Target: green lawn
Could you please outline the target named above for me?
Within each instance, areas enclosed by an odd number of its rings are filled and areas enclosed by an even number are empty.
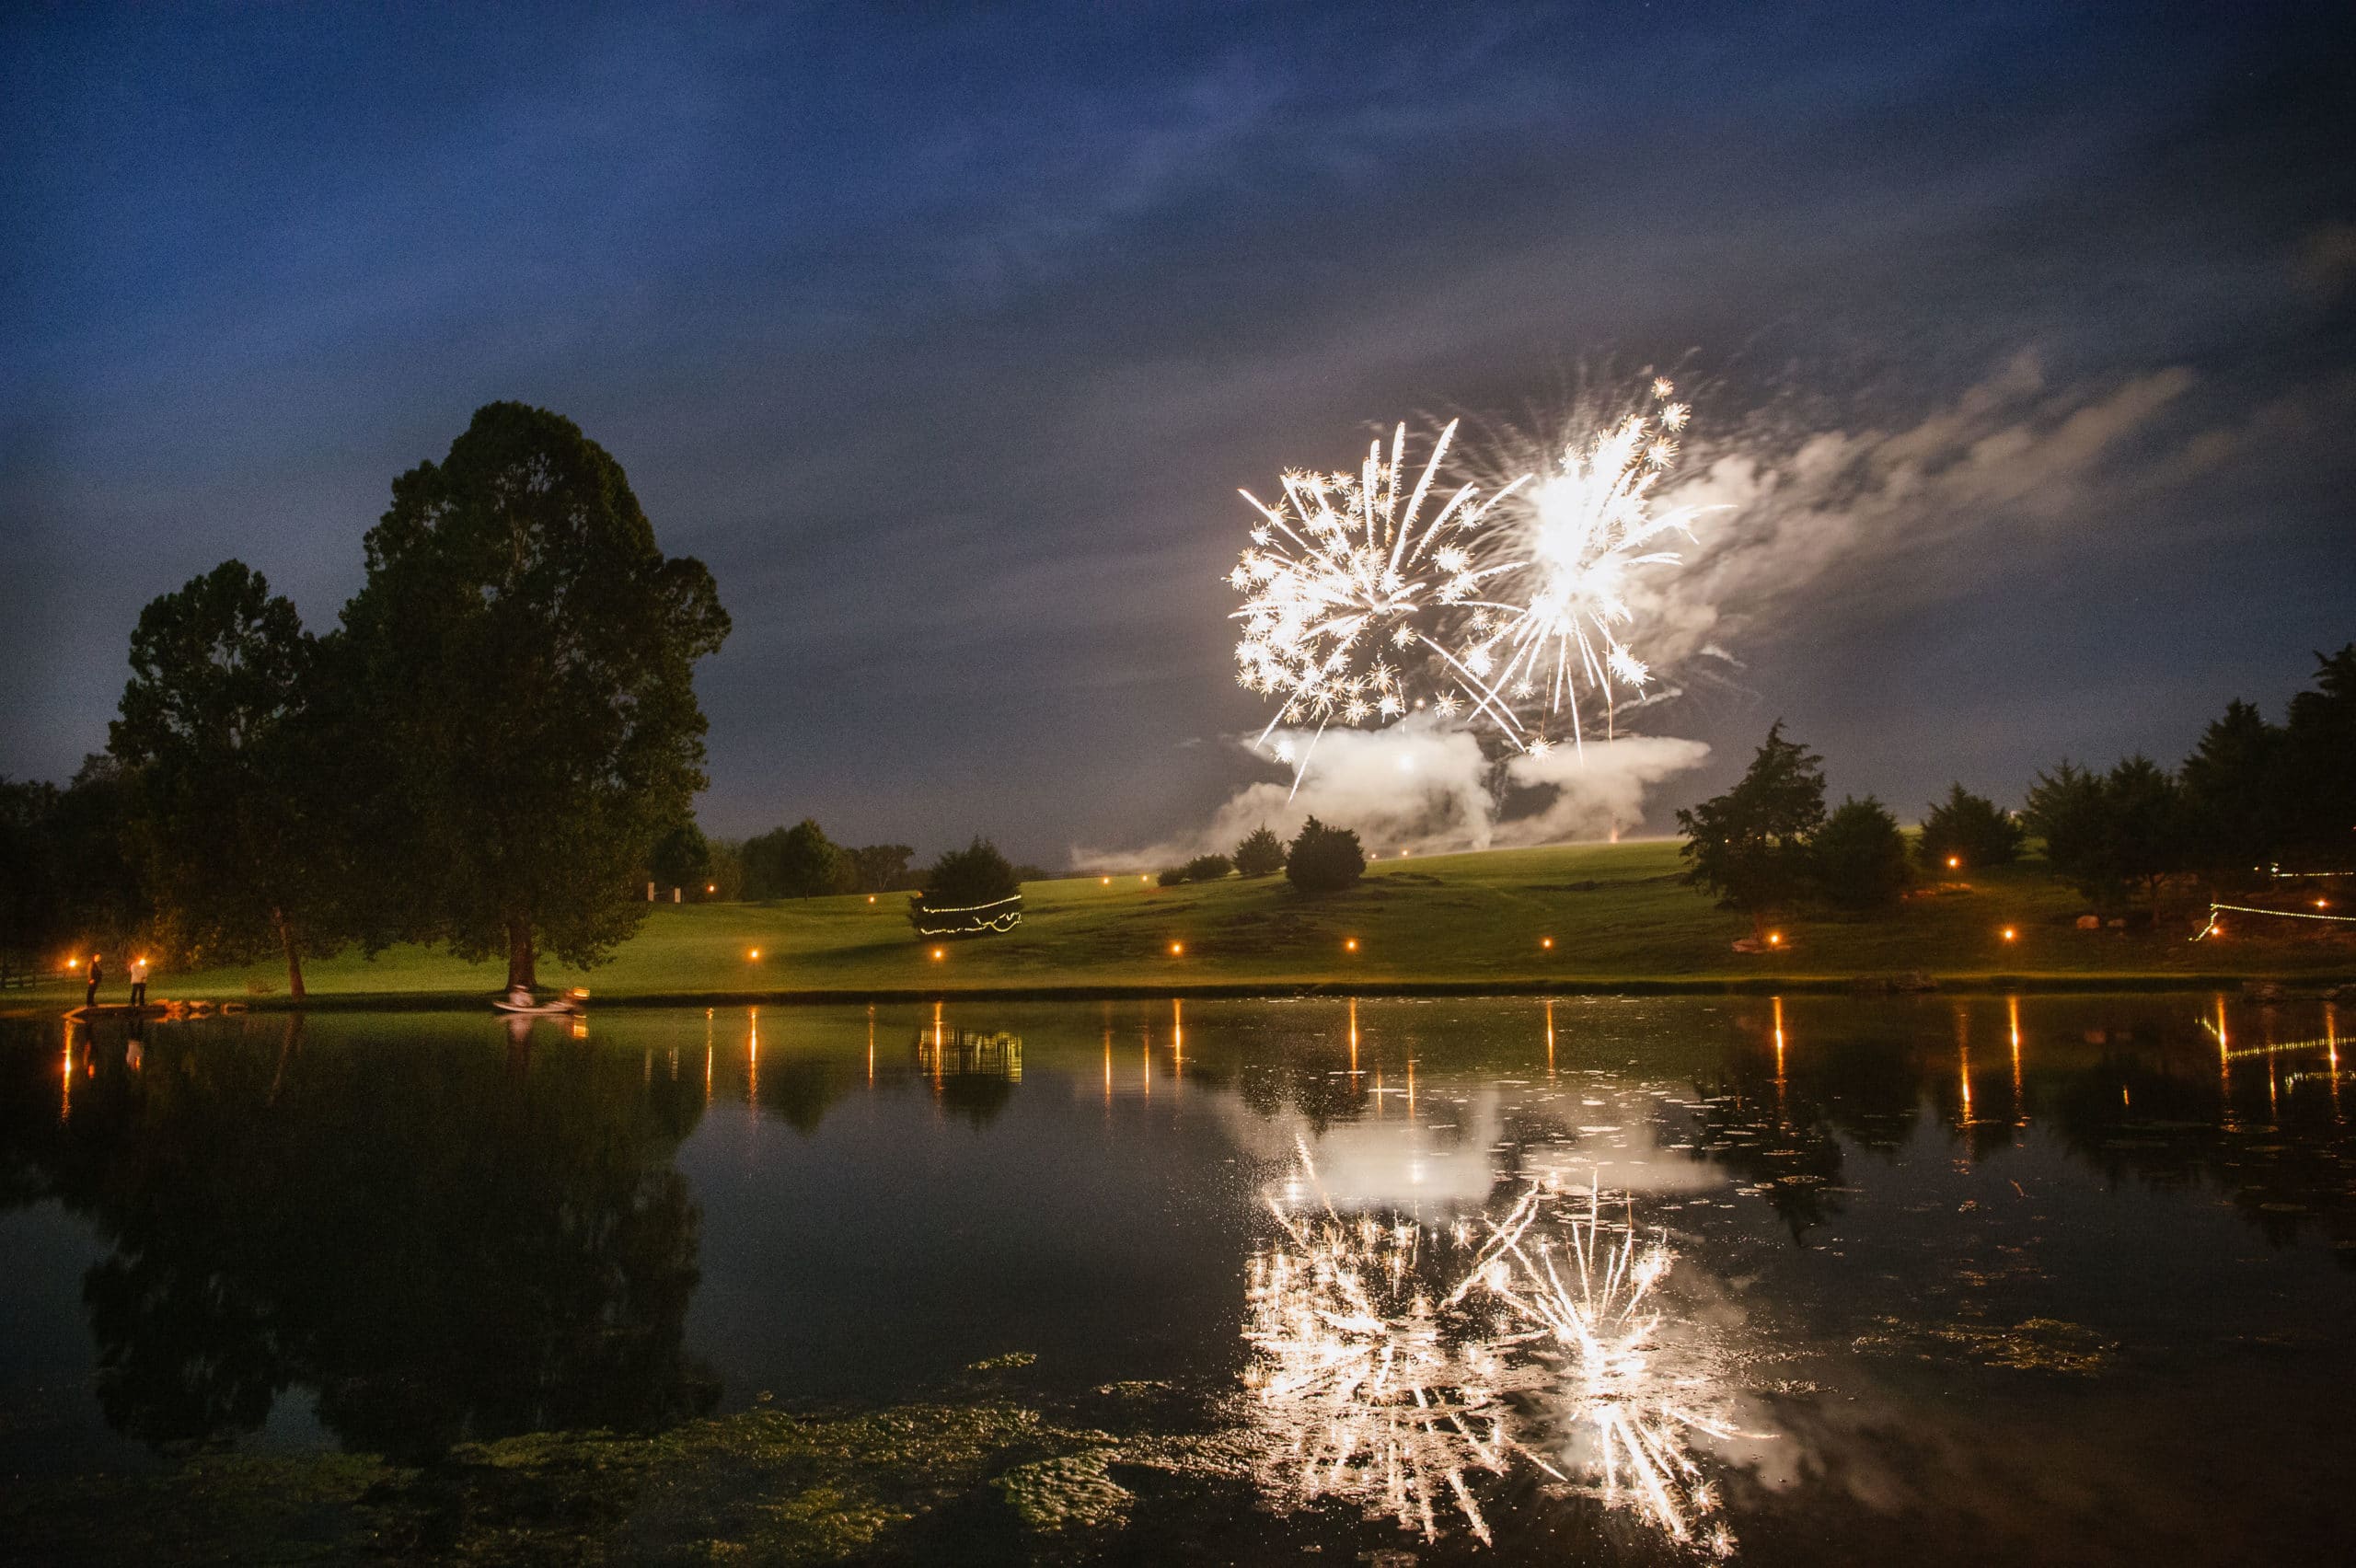
[[[1922,971],[1948,981],[2189,980],[2200,975],[2356,976],[2356,939],[2249,937],[2191,943],[2180,920],[2158,935],[2075,929],[2080,902],[2033,862],[1911,899],[1900,914],[1865,921],[1811,919],[1787,926],[1783,949],[1754,956],[1731,951],[1749,925],[1680,884],[1674,842],[1566,847],[1378,862],[1358,889],[1324,901],[1300,899],[1280,877],[1163,889],[1133,876],[1028,883],[1025,921],[1013,934],[963,942],[921,944],[906,923],[903,895],[653,907],[641,932],[602,968],[583,974],[549,963],[543,982],[588,985],[598,999],[736,997],[794,993],[953,992],[979,989],[1431,986],[1545,988],[1668,983],[1843,982],[1854,976]],[[499,984],[504,969],[406,948],[369,962],[353,955],[311,964],[307,977],[315,997],[484,995]],[[157,975],[159,997],[283,997],[283,971],[266,963],[241,970]],[[32,994],[40,1002],[79,994],[52,984]]]

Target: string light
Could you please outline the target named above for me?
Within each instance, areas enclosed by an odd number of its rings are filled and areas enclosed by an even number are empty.
[[[911,902],[918,914],[924,917],[961,915],[979,917],[944,925],[917,924],[918,934],[927,937],[978,934],[983,932],[1002,933],[1014,928],[1022,919],[1022,895],[1019,892],[1009,897],[972,906],[936,908],[924,905],[920,894]],[[999,911],[994,915],[985,915],[983,911]]]
[[[2356,917],[2261,908],[2223,903],[2212,902],[2209,905],[2210,916],[2207,924],[2189,940],[2197,941],[2211,935],[2223,933],[2217,917],[2221,913],[2229,912],[2333,923],[2356,924]]]

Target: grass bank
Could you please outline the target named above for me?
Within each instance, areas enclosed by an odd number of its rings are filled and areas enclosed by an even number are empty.
[[[1028,883],[1024,923],[1007,936],[931,945],[914,940],[900,894],[654,907],[639,935],[592,973],[548,964],[545,982],[588,985],[599,1002],[688,1002],[958,994],[1237,994],[1316,988],[1357,991],[1843,986],[1858,976],[1926,973],[1947,986],[2071,986],[2193,985],[2266,975],[2312,981],[2356,976],[2356,939],[2335,935],[2189,941],[2181,926],[2158,932],[2079,931],[2082,903],[2033,861],[1913,896],[1898,914],[1865,920],[1807,919],[1784,928],[1784,945],[1760,955],[1733,951],[1750,927],[1680,883],[1674,842],[1574,846],[1379,862],[1357,889],[1326,900],[1300,899],[1280,877],[1163,888],[1133,876]],[[403,948],[369,961],[352,953],[308,966],[309,990],[323,1004],[470,1002],[497,987],[504,969]],[[157,976],[156,994],[283,1002],[283,973],[268,964]],[[78,989],[58,982],[37,988],[35,1004],[79,997]]]

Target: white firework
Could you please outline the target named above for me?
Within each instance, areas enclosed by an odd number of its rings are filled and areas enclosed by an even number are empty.
[[[1288,471],[1273,505],[1242,491],[1262,518],[1228,580],[1245,598],[1232,617],[1244,623],[1236,651],[1239,683],[1280,700],[1263,737],[1281,724],[1307,727],[1392,721],[1421,699],[1417,678],[1431,663],[1416,652],[1426,647],[1445,663],[1454,659],[1434,640],[1437,610],[1472,599],[1484,574],[1474,563],[1479,530],[1490,511],[1516,487],[1510,483],[1484,500],[1477,484],[1460,485],[1424,520],[1457,426],[1452,421],[1439,434],[1413,484],[1405,460],[1406,429],[1400,424],[1385,455],[1381,442],[1373,443],[1357,474]]]
[[[1641,697],[1653,673],[1628,641],[1636,617],[1629,594],[1643,573],[1680,564],[1681,556],[1665,546],[1707,507],[1655,508],[1653,491],[1673,465],[1690,410],[1666,378],[1654,379],[1647,402],[1566,442],[1550,467],[1517,482],[1515,502],[1484,537],[1484,553],[1470,571],[1479,591],[1464,598],[1476,613],[1458,669],[1479,698],[1477,708],[1514,746],[1533,752],[1550,727],[1567,724],[1574,744],[1583,744],[1582,702],[1600,704],[1610,734],[1623,697]]]

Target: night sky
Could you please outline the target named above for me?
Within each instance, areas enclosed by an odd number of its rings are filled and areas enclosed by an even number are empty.
[[[1694,481],[1738,497],[1695,563],[1723,659],[1643,726],[1717,748],[1652,802],[1646,820],[1725,783],[1776,715],[1826,755],[1832,793],[1877,791],[1910,821],[1952,777],[2015,802],[2035,767],[2146,749],[2173,763],[2230,697],[2279,707],[2356,628],[2356,29],[2346,5],[2060,6],[690,7],[686,9],[8,6],[0,48],[0,774],[64,779],[105,738],[140,605],[228,556],[259,567],[323,631],[361,579],[361,543],[400,470],[444,453],[479,403],[514,398],[565,412],[621,461],[665,548],[711,566],[736,630],[698,683],[711,726],[707,829],[736,835],[814,814],[839,839],[939,847],[980,830],[1035,860],[1180,836],[1256,770],[1231,741],[1267,715],[1233,680],[1227,571],[1249,521],[1235,488],[1354,460],[1373,424],[1432,414],[1539,419],[1579,382],[1669,367],[1697,402]]]

